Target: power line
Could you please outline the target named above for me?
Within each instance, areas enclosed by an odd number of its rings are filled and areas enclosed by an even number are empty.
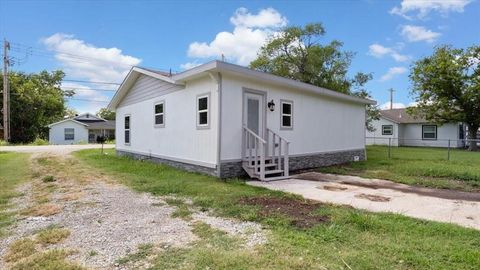
[[[87,91],[99,91],[112,92],[116,92],[116,90],[114,89],[106,89],[90,88],[73,87],[61,87],[62,90],[70,90]]]
[[[132,65],[109,60],[101,59],[94,58],[83,55],[75,54],[55,49],[49,48],[48,50],[44,49],[38,48],[17,42],[11,42],[12,45],[15,46],[15,50],[19,52],[22,50],[28,51],[29,49],[31,55],[48,57],[58,59],[58,57],[65,57],[70,59],[68,61],[80,63],[88,63],[97,62],[95,63],[101,62],[113,64],[120,65],[128,67],[133,67],[136,65]],[[179,72],[170,68],[162,68],[154,67],[153,69],[165,71],[171,71],[176,73]]]
[[[74,62],[90,62],[88,63],[97,62],[95,63],[101,62],[119,65],[133,67],[134,65],[127,64],[109,60],[102,59],[98,59],[82,55],[74,54],[54,49],[50,49],[48,50],[37,48],[19,43],[11,43],[15,46],[20,46],[15,49],[20,50],[31,50],[31,55],[51,57],[54,56],[59,57],[72,58],[78,61],[68,60]],[[25,48],[18,48],[23,47]]]
[[[108,82],[102,82],[92,81],[80,80],[64,79],[61,81],[72,82],[88,83],[97,84],[101,84],[116,85],[120,85],[120,83]]]
[[[71,100],[79,101],[92,102],[104,103],[108,103],[111,101],[106,101],[91,99],[74,98],[70,97],[64,97],[64,99]]]

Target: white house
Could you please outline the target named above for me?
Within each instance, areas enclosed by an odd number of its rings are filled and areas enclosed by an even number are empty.
[[[61,145],[69,144],[88,143],[95,143],[98,136],[103,136],[107,138],[113,139],[115,134],[115,122],[103,119],[90,113],[86,113],[75,117],[56,122],[49,125],[49,143]]]
[[[449,143],[451,147],[464,147],[465,129],[464,125],[460,123],[448,123],[441,125],[429,122],[421,117],[415,117],[407,113],[405,108],[400,109],[384,110],[380,111],[380,119],[373,123],[375,131],[373,132],[366,131],[367,145],[388,145],[389,143],[394,146],[415,146],[438,147],[448,147]]]
[[[375,102],[239,66],[221,61],[213,61],[177,74],[170,74],[137,67],[132,68],[114,96],[108,108],[116,111],[116,149],[118,154],[156,161],[189,170],[202,172],[223,178],[245,175],[246,171],[252,178],[265,179],[287,177],[290,171],[365,159],[365,106]]]

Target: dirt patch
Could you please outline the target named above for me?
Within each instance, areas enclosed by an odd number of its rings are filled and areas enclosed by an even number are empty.
[[[333,191],[344,191],[348,189],[347,187],[339,186],[330,185],[326,185],[322,187],[318,187],[318,188],[322,188],[326,190]]]
[[[279,214],[286,216],[292,220],[291,224],[299,228],[310,228],[318,224],[329,221],[329,217],[316,214],[315,211],[322,205],[321,203],[308,200],[298,200],[285,198],[265,197],[252,197],[250,198],[244,198],[240,200],[240,203],[250,205],[261,206],[260,215],[266,217]]]
[[[22,214],[29,216],[41,216],[46,217],[54,215],[60,213],[62,209],[62,207],[56,204],[48,203],[44,203],[33,207],[22,212]]]
[[[371,201],[378,202],[389,202],[391,199],[388,197],[377,195],[375,195],[362,193],[360,194],[355,195],[356,198],[366,199]]]

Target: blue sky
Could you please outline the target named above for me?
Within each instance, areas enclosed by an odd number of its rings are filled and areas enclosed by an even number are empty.
[[[219,58],[223,52],[228,62],[246,64],[251,60],[268,35],[287,25],[301,25],[311,22],[322,22],[327,32],[321,42],[326,43],[335,39],[344,42],[344,49],[356,53],[350,69],[351,76],[357,72],[372,72],[374,77],[367,87],[379,104],[384,105],[389,99],[388,88],[395,88],[395,106],[408,105],[413,101],[409,94],[410,85],[408,74],[412,61],[431,54],[435,45],[448,44],[463,48],[480,43],[480,0],[415,0],[381,1],[370,0],[358,1],[140,1],[2,1],[0,3],[0,35],[12,43],[11,55],[16,63],[11,69],[29,72],[58,69],[65,70],[67,79],[86,81],[119,83],[132,65],[137,65],[165,70],[181,71],[185,68]],[[93,112],[106,105],[114,91],[99,91],[98,89],[114,90],[116,85],[70,82],[63,84],[66,89],[81,89],[68,105],[82,112]]]

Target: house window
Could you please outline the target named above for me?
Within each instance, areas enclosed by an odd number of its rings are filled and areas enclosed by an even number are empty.
[[[154,106],[154,122],[156,127],[164,127],[165,125],[165,114],[164,116],[165,108],[165,103],[163,100],[162,102],[156,103]]]
[[[208,128],[209,126],[209,95],[202,95],[197,97],[197,127],[200,128]]]
[[[435,125],[423,125],[422,128],[422,139],[425,140],[436,140],[437,138],[437,126]]]
[[[64,136],[65,140],[74,140],[74,128],[65,128],[64,131]]]
[[[393,135],[393,125],[382,125],[382,135]]]
[[[282,100],[280,101],[281,129],[292,129],[293,127],[293,102],[291,101],[285,101]]]
[[[124,121],[124,133],[125,131],[124,140],[125,144],[129,144],[130,142],[130,116],[125,116]]]

